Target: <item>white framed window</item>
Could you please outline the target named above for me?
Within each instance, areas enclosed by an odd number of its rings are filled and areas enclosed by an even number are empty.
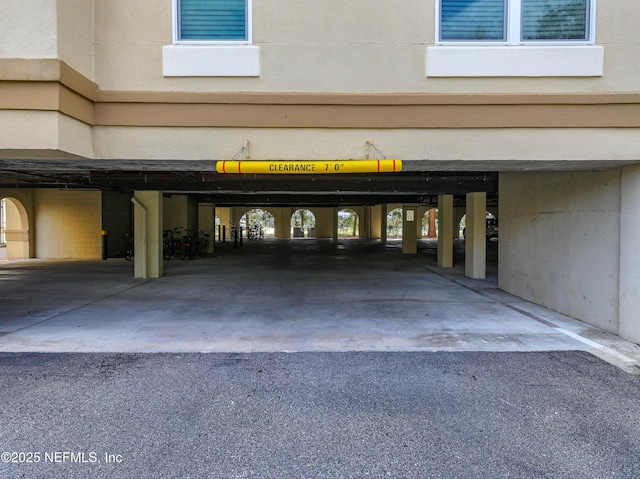
[[[252,0],[173,0],[173,34],[172,45],[163,46],[163,75],[167,77],[255,77],[260,76],[260,52],[258,47],[252,44]]]
[[[593,44],[595,28],[595,0],[436,0],[436,28],[438,44],[473,44],[486,43],[511,45],[542,44]]]
[[[251,0],[173,0],[173,44],[201,44],[205,43],[248,44],[252,43],[252,15]]]
[[[436,33],[435,46],[427,47],[427,58],[426,77],[598,77],[604,74],[604,48],[595,44],[595,22],[596,0],[436,0]]]

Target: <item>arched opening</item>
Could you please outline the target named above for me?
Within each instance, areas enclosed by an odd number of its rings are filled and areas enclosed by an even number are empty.
[[[401,239],[403,235],[403,208],[395,208],[387,214],[387,239]]]
[[[296,238],[301,238],[306,237],[310,238],[315,237],[315,233],[316,219],[314,214],[308,209],[298,209],[291,215],[291,237]]]
[[[2,209],[2,237],[5,248],[6,257],[10,259],[18,259],[29,258],[29,224],[27,212],[21,202],[14,198],[8,197],[1,200],[2,204],[1,211]]]
[[[491,213],[487,211],[486,214],[486,235],[488,239],[493,239],[498,237],[498,221],[496,217]],[[462,216],[458,225],[458,234],[459,238],[465,238],[466,234],[466,214]]]
[[[275,232],[275,220],[273,215],[268,211],[257,208],[250,210],[241,217],[240,224],[245,232],[248,239],[262,239],[268,237],[274,238]]]
[[[338,238],[359,238],[359,217],[357,213],[350,209],[342,209],[338,211]]]
[[[422,225],[421,234],[422,238],[433,239],[438,238],[438,210],[435,208],[430,208],[423,216],[422,221]]]

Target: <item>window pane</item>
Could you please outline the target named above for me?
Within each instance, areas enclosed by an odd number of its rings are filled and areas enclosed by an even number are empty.
[[[587,40],[589,36],[588,26],[589,22],[589,0],[522,0],[523,4],[522,19],[522,40]]]
[[[180,14],[180,40],[247,40],[246,25],[246,0],[180,0],[179,16]]]
[[[440,40],[506,40],[505,32],[506,0],[441,0],[440,21]]]

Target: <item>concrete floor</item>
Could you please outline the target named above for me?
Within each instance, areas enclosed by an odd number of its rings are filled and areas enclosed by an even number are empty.
[[[399,243],[391,241],[387,246],[375,241],[345,240],[334,246],[327,240],[268,240],[247,242],[235,249],[231,243],[218,246],[215,255],[204,259],[166,261],[164,278],[143,280],[133,278],[133,264],[122,259],[96,260],[0,260],[0,352],[226,352],[403,351],[523,351],[584,350],[630,372],[640,373],[640,347],[581,322],[497,290],[496,259],[497,243],[489,243],[487,280],[469,280],[463,274],[462,241],[456,245],[456,266],[447,270],[436,266],[434,241],[421,241],[418,255],[402,255]]]

